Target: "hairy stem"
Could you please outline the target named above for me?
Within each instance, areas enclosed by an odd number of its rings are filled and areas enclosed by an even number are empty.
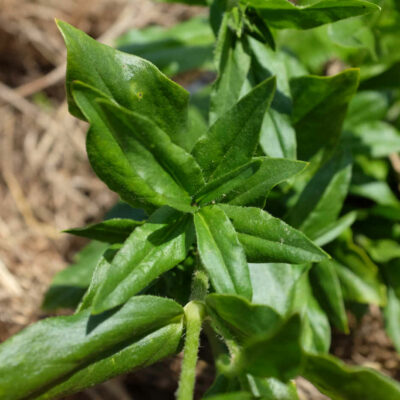
[[[203,303],[199,301],[193,300],[188,303],[185,307],[186,335],[184,349],[184,354],[182,363],[182,367],[177,395],[177,400],[192,400],[193,398],[195,381],[195,371],[197,360],[200,336],[201,326],[205,311]]]

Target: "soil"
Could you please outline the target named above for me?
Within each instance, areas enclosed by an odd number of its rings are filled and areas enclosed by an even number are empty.
[[[54,17],[65,20],[108,43],[130,28],[155,24],[170,26],[195,14],[204,13],[204,9],[176,4],[153,3],[149,0],[63,0],[0,0],[0,232],[0,342],[35,321],[47,316],[40,308],[43,296],[53,276],[70,262],[75,253],[86,242],[60,233],[62,229],[101,220],[106,210],[116,201],[116,197],[94,175],[88,163],[85,150],[85,125],[69,116],[66,105],[63,79],[65,72],[65,52],[63,42],[54,23]],[[332,352],[348,362],[365,365],[378,369],[396,378],[400,378],[400,359],[382,328],[382,320],[379,310],[372,307],[360,323],[353,319],[351,336],[334,335]],[[146,400],[173,399],[179,373],[180,355],[156,365],[105,383],[68,398],[77,400],[90,399]],[[198,369],[197,395],[199,399],[212,381],[214,370],[204,342]],[[305,381],[299,378],[298,383],[303,400],[316,400],[325,398]],[[191,77],[181,77],[183,83]]]

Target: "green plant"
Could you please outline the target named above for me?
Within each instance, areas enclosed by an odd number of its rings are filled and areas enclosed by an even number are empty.
[[[67,232],[92,239],[73,267],[65,270],[55,280],[43,303],[47,309],[78,305],[73,316],[49,318],[32,325],[0,346],[0,398],[5,399],[46,399],[72,393],[125,372],[151,364],[183,348],[184,354],[177,400],[192,400],[200,332],[203,325],[216,361],[217,375],[205,398],[212,400],[257,399],[298,399],[293,378],[302,375],[333,399],[400,399],[399,384],[368,368],[350,367],[328,354],[330,343],[330,323],[345,332],[349,331],[345,309],[356,303],[386,305],[386,314],[393,315],[400,310],[394,268],[387,264],[398,257],[398,248],[380,237],[369,237],[367,226],[372,218],[387,219],[398,228],[399,202],[390,190],[384,165],[370,157],[381,157],[400,147],[395,125],[381,121],[388,107],[379,92],[361,92],[355,96],[359,81],[358,69],[349,69],[331,77],[308,75],[311,62],[306,51],[298,57],[283,49],[306,46],[302,34],[285,29],[325,29],[325,24],[356,16],[379,26],[377,5],[361,0],[303,1],[301,8],[283,0],[212,1],[210,5],[210,23],[217,36],[214,58],[218,76],[211,89],[195,94],[189,104],[189,94],[146,60],[103,46],[64,22],[57,22],[68,48],[67,91],[70,113],[90,123],[86,150],[95,173],[125,201],[103,222]],[[194,66],[185,64],[188,47],[201,44],[205,49],[195,66],[209,69],[210,30],[199,28],[198,34],[176,43],[176,28],[165,42],[181,55],[175,67],[153,50],[158,48],[151,39],[148,47],[132,46],[132,52],[148,51],[167,73],[181,72]],[[366,64],[371,62],[361,46],[334,53],[328,40],[310,56],[328,51],[351,65],[350,58]],[[379,85],[397,62],[391,60],[377,72],[372,72],[360,85]],[[371,197],[378,205],[355,211],[353,195]],[[396,320],[389,318],[391,336],[399,339],[400,335]],[[385,129],[385,141],[376,140],[376,124]],[[364,186],[372,182],[379,185],[376,196]],[[398,105],[398,93],[394,89],[389,102]],[[344,40],[339,31],[332,33],[336,41]],[[208,122],[204,118],[204,110],[209,111]],[[129,35],[120,44],[127,46]],[[362,114],[368,105],[372,112]],[[358,217],[353,232],[349,229]]]

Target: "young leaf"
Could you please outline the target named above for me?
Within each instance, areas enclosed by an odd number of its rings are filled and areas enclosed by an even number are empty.
[[[367,1],[357,0],[328,0],[314,1],[310,4],[305,6],[297,6],[286,0],[242,0],[243,3],[255,8],[271,27],[282,29],[292,28],[299,29],[308,29],[347,18],[371,13],[381,10],[378,6]]]
[[[396,292],[393,288],[389,286],[387,296],[387,304],[383,311],[384,316],[385,320],[385,327],[386,331],[398,353],[400,353],[400,299]]]
[[[50,318],[34,324],[0,345],[0,397],[5,400],[16,400],[34,396],[36,398],[51,386],[69,379],[74,380],[74,374],[82,373],[83,382],[75,380],[76,385],[97,382],[99,377],[113,375],[109,368],[114,357],[114,362],[120,361],[125,364],[124,369],[147,363],[146,355],[156,360],[158,355],[153,353],[156,348],[166,344],[164,336],[163,343],[152,343],[146,336],[181,319],[183,314],[183,308],[171,300],[150,296],[139,296],[132,299],[113,313],[91,316],[89,310],[71,316]],[[132,349],[138,349],[141,358],[136,358],[134,354],[122,354],[125,352],[130,353]],[[175,349],[169,344],[167,354],[176,349],[177,342],[175,333]],[[137,344],[141,339],[145,347],[142,351]],[[92,363],[95,370],[89,369]]]
[[[152,203],[157,206],[168,205],[186,211],[190,211],[191,198],[186,190],[170,175],[171,167],[167,169],[155,156],[156,151],[150,151],[147,143],[137,139],[133,133],[132,128],[123,123],[124,113],[120,108],[115,115],[104,110],[105,106],[98,101],[105,98],[103,94],[84,84],[75,82],[72,86],[72,91],[75,101],[91,124],[87,138],[87,149],[90,161],[96,173],[111,189],[116,191],[126,202],[135,204],[136,199]],[[162,148],[162,143],[156,143]],[[182,152],[186,154],[182,148]]]
[[[253,396],[249,393],[245,392],[233,392],[229,393],[225,393],[203,398],[203,400],[252,400]]]
[[[343,332],[348,333],[348,324],[344,301],[339,279],[334,265],[331,260],[326,260],[319,263],[316,263],[310,271],[310,277],[314,293],[322,306],[326,311],[329,318],[335,326]]]
[[[248,266],[243,248],[239,242],[237,234],[229,219],[219,206],[207,206],[200,209],[194,216],[198,247],[201,260],[209,275],[213,286],[217,293],[236,294],[241,295],[248,299],[251,299],[252,293]]]
[[[328,224],[322,229],[318,233],[315,238],[314,243],[319,246],[323,246],[329,243],[335,239],[348,229],[355,221],[357,217],[357,211],[351,211],[332,223]]]
[[[228,23],[229,17],[229,13],[225,13],[218,34],[215,55],[218,72],[218,78],[212,88],[209,121],[210,125],[214,124],[221,117],[231,108],[236,104],[240,96],[241,91],[246,79],[250,66],[250,57],[245,50],[243,41],[237,38],[235,33],[229,27]]]
[[[180,145],[180,139],[186,124],[188,100],[188,92],[161,73],[153,64],[138,57],[121,52],[97,42],[81,31],[62,21],[57,21],[58,26],[65,40],[68,52],[67,59],[67,79],[66,83],[68,100],[70,112],[78,118],[85,118],[72,95],[72,85],[74,81],[81,81],[95,88],[120,105],[139,114],[150,118],[163,130],[169,135],[174,143]]]
[[[303,357],[303,354],[300,343],[301,331],[301,323],[299,315],[295,315],[274,332],[270,332],[263,337],[258,337],[248,344],[243,347],[243,359],[244,369],[248,372],[256,376],[263,377],[273,377],[285,382],[299,374]]]
[[[137,221],[130,219],[114,218],[98,223],[89,225],[82,228],[73,228],[64,230],[64,232],[78,236],[107,243],[123,243],[136,227],[142,225],[144,221]]]
[[[345,116],[348,104],[352,97],[355,93],[358,85],[359,73],[357,69],[349,69],[332,77],[306,76],[295,78],[290,81],[291,90],[293,98],[293,108],[292,119],[296,129],[299,159],[308,160],[318,153],[322,150],[326,155],[332,152],[339,140],[342,130],[342,126]],[[330,121],[329,125],[325,121]],[[282,0],[289,4],[286,0]],[[331,118],[334,114],[335,118]]]
[[[200,17],[194,17],[186,21],[181,22],[169,28],[153,25],[140,29],[129,30],[126,34],[118,38],[116,44],[119,50],[144,58],[153,63],[161,70],[168,75],[173,76],[194,69],[207,69],[212,67],[213,45],[215,38],[206,18],[202,16]]]
[[[261,161],[261,165],[254,175],[251,176],[240,185],[223,197],[222,201],[237,206],[255,206],[264,207],[266,198],[273,187],[279,184],[301,172],[308,165],[304,162],[278,158],[276,159],[272,158],[262,157],[254,159]]]
[[[296,293],[296,288],[300,278],[305,274],[309,267],[306,265],[280,264],[276,263],[260,264],[255,264],[249,263],[251,280],[253,289],[253,295],[252,302],[256,304],[261,304],[266,305],[277,311],[281,316],[286,316],[292,312]]]
[[[120,143],[122,148],[127,147],[130,145],[134,148],[136,142],[145,148],[171,177],[183,188],[190,194],[194,193],[205,184],[200,168],[192,156],[180,147],[174,144],[166,133],[159,128],[151,120],[136,113],[131,112],[104,99],[98,100],[103,111],[104,111],[111,130],[116,140]],[[138,156],[132,148],[132,156]],[[137,169],[138,167],[133,161],[132,164]],[[129,140],[132,135],[132,141]]]
[[[182,215],[170,209],[161,208],[150,218],[148,222],[133,232],[115,256],[110,267],[112,274],[107,274],[96,294],[93,301],[93,313],[97,314],[122,304],[143,289],[161,274],[169,270],[185,259],[189,248],[193,242],[194,237],[192,219],[191,215]]]
[[[193,149],[193,153],[198,163],[203,170],[203,174],[206,180],[215,179],[225,174],[250,161],[254,153],[258,143],[260,130],[263,117],[273,97],[275,89],[275,79],[271,78],[266,80],[257,86],[234,106],[216,121],[210,128],[208,134],[199,140]]]
[[[238,237],[244,249],[249,260],[253,262],[285,262],[299,264],[306,262],[313,262],[321,261],[329,256],[325,252],[314,244],[302,233],[291,227],[279,219],[273,217],[268,213],[257,208],[247,207],[242,207],[220,204],[220,206],[231,220],[235,229],[238,233]]]
[[[246,185],[250,178],[254,176],[262,166],[262,158],[253,158],[250,162],[214,180],[209,181],[195,196],[195,202],[200,205],[204,205],[213,202],[223,202],[239,189]]]
[[[77,306],[89,285],[95,268],[109,244],[93,241],[83,248],[75,257],[75,262],[71,265],[57,273],[45,295],[42,308],[47,311],[55,310],[61,308],[73,308]]]
[[[302,375],[319,389],[323,393],[329,396],[333,399],[350,400],[358,399],[369,400],[383,399],[388,400],[397,400],[400,396],[400,385],[395,381],[378,372],[368,368],[353,366],[348,366],[333,356],[325,355],[316,355],[306,354],[304,368]]]
[[[356,154],[365,154],[373,158],[384,157],[400,151],[400,133],[391,124],[381,121],[373,121],[369,122],[361,123],[344,133],[344,144]]]
[[[350,183],[352,169],[351,156],[348,152],[338,151],[312,178],[304,189],[296,203],[290,210],[286,219],[289,224],[299,229],[312,239],[317,239],[330,223],[335,222],[339,214],[348,191]]]
[[[257,336],[265,334],[270,331],[276,329],[282,322],[281,318],[277,312],[269,306],[253,304],[246,300],[237,296],[216,294],[211,294],[206,297],[206,304],[214,319],[218,325],[222,323],[234,337],[238,342],[244,342],[253,336]]]
[[[259,398],[263,400],[299,400],[298,393],[297,395],[296,385],[294,381],[288,383],[284,383],[274,378],[263,378],[255,377],[249,374],[246,375],[248,385],[244,385],[253,393],[254,398]]]

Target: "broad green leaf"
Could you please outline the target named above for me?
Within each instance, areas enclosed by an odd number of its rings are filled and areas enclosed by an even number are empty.
[[[358,85],[359,73],[357,69],[348,69],[339,74],[330,77],[310,76],[306,76],[292,79],[290,83],[293,100],[293,108],[292,119],[296,130],[298,157],[302,160],[309,160],[318,153],[322,152],[325,156],[333,151],[339,140],[342,130],[342,126],[345,116],[348,104],[352,97],[355,93]],[[286,0],[282,0],[289,4]],[[335,118],[331,118],[334,114]]]
[[[256,304],[262,304],[270,307],[277,311],[280,315],[285,316],[289,314],[293,308],[294,299],[296,286],[299,280],[308,268],[304,265],[282,264],[275,264],[271,263],[265,264],[257,264],[249,263],[250,274],[253,290],[253,295],[252,302]]]
[[[224,15],[221,26],[218,33],[215,55],[218,73],[218,77],[213,86],[211,97],[209,120],[210,125],[212,125],[237,103],[249,70],[251,58],[244,48],[244,44],[229,27],[229,21],[230,15],[226,12]]]
[[[329,36],[334,43],[347,48],[363,49],[369,52],[372,57],[376,57],[376,53],[375,48],[376,44],[374,32],[368,20],[370,15],[365,17],[363,16],[340,21],[334,24],[328,25],[328,32]]]
[[[335,222],[339,214],[348,191],[350,183],[352,170],[351,157],[349,152],[339,151],[324,165],[323,165],[308,183],[302,192],[295,205],[290,209],[286,219],[289,224],[299,229],[312,239],[318,239],[321,233],[323,234],[327,226]]]
[[[211,294],[206,297],[206,305],[214,320],[216,319],[217,324],[223,324],[225,329],[227,328],[236,341],[243,342],[254,336],[257,336],[265,334],[277,328],[282,322],[281,318],[277,312],[270,306],[253,304],[245,299],[233,295]]]
[[[348,129],[364,123],[381,120],[385,117],[389,106],[388,98],[384,93],[376,91],[361,91],[356,94],[350,102],[347,113],[344,127]]]
[[[252,293],[248,266],[243,248],[239,242],[237,234],[229,219],[224,212],[218,205],[202,207],[194,216],[198,248],[201,260],[210,277],[211,282],[214,288],[217,293],[234,294],[241,295],[246,298],[251,299]]]
[[[269,25],[275,28],[282,29],[292,28],[299,29],[308,29],[347,18],[378,11],[381,9],[374,4],[367,1],[357,0],[322,0],[306,6],[296,6],[292,3],[286,0],[240,0],[245,4],[257,9],[261,17],[263,17]]]
[[[137,221],[130,219],[114,218],[98,223],[89,225],[82,228],[73,228],[64,230],[64,232],[102,242],[111,243],[123,243],[136,227],[142,225],[144,221]]]
[[[363,248],[367,251],[373,260],[378,263],[386,263],[395,259],[400,258],[400,248],[398,240],[389,239],[385,239],[371,240],[364,236],[357,236],[357,242],[361,244]],[[390,235],[390,231],[386,234]]]
[[[369,122],[361,123],[351,129],[351,131],[345,131],[344,140],[346,147],[350,148],[355,153],[365,154],[373,158],[384,157],[400,151],[400,133],[391,124],[381,121],[373,121]]]
[[[202,136],[206,134],[208,129],[208,125],[202,113],[197,107],[193,106],[189,106],[188,117],[188,126],[184,140],[182,143],[182,147],[188,152],[191,153],[196,143]]]
[[[399,61],[388,64],[383,64],[382,67],[384,68],[378,68],[379,72],[370,77],[366,77],[362,81],[360,85],[360,89],[365,90],[385,90],[397,88],[399,87],[400,75],[400,61]]]
[[[357,217],[357,212],[351,211],[330,224],[327,224],[323,229],[319,231],[317,236],[313,242],[319,246],[323,246],[329,243],[335,239],[339,236],[345,231],[353,224]]]
[[[117,40],[116,44],[119,50],[141,57],[153,63],[161,70],[165,73],[170,76],[185,72],[189,70],[202,68],[208,68],[212,67],[212,51],[214,40],[214,36],[212,31],[209,26],[208,21],[203,17],[195,17],[177,24],[170,28],[166,28],[158,26],[150,26],[143,29],[138,29],[130,30]]]
[[[233,393],[217,394],[219,395],[209,396],[205,397],[204,400],[251,400],[254,398],[253,397],[250,393],[246,392],[231,392]]]
[[[240,206],[248,205],[249,206],[257,206],[264,207],[266,198],[273,187],[279,184],[303,171],[307,164],[303,162],[279,158],[258,158],[262,162],[260,167],[257,172],[225,196],[223,201],[233,205]]]
[[[383,310],[383,314],[385,319],[385,328],[388,335],[392,341],[398,353],[400,353],[400,299],[393,288],[389,286],[387,296],[388,297],[386,306]]]
[[[350,238],[346,240],[338,240],[328,248],[330,252],[337,262],[332,260],[332,264],[335,268],[341,283],[344,299],[365,304],[370,304],[385,305],[386,299],[385,288],[381,279],[378,268],[370,259],[363,249],[352,242]]]
[[[266,212],[257,208],[249,207],[242,207],[220,204],[220,206],[231,220],[235,229],[238,233],[238,237],[250,262],[285,262],[299,264],[306,262],[321,261],[329,256],[312,242],[302,233],[291,227],[278,218],[275,218]]]
[[[395,208],[399,208],[400,202],[390,187],[387,182],[380,181],[376,181],[367,178],[364,182],[352,182],[350,189],[350,194],[366,198],[371,200],[382,206],[386,206]]]
[[[136,200],[148,202],[157,206],[168,205],[190,212],[191,199],[189,193],[182,186],[193,173],[200,170],[191,156],[177,146],[172,144],[167,135],[149,120],[134,113],[128,115],[122,108],[104,102],[104,96],[90,87],[80,83],[74,83],[72,91],[76,102],[91,124],[87,139],[87,150],[90,161],[96,173],[111,189],[116,191],[126,202],[135,204]],[[168,149],[177,151],[161,159]],[[171,175],[180,167],[183,175]],[[201,178],[200,173],[194,183],[196,186]],[[182,165],[190,168],[183,170]]]
[[[94,241],[84,247],[75,257],[74,263],[56,274],[52,281],[50,286],[46,293],[42,306],[46,310],[54,310],[60,308],[75,308],[81,299],[90,283],[94,270],[102,255],[109,245],[107,244]]]
[[[205,184],[200,168],[192,156],[180,147],[174,144],[166,133],[159,128],[149,119],[133,112],[131,112],[106,100],[100,99],[101,108],[105,113],[114,136],[121,146],[132,147],[132,157],[137,155],[134,149],[137,142],[149,152],[153,157],[174,180],[190,194],[194,193]],[[133,159],[131,162],[133,167],[138,168]],[[131,135],[134,139],[128,140]]]
[[[96,294],[110,273],[111,268],[111,264],[116,254],[121,247],[119,244],[117,248],[110,247],[104,252],[98,261],[93,272],[88,289],[82,299],[77,308],[77,312],[84,310],[91,307]]]
[[[67,93],[70,112],[78,118],[85,118],[76,103],[76,99],[72,95],[72,85],[74,81],[81,81],[95,88],[120,105],[141,115],[148,117],[170,136],[174,143],[180,145],[181,137],[186,125],[188,98],[188,92],[161,73],[153,64],[138,57],[121,52],[97,42],[81,31],[62,21],[57,21],[58,26],[65,40],[68,52],[67,59]]]
[[[374,370],[367,368],[347,365],[333,356],[325,355],[316,355],[306,354],[302,375],[308,380],[316,386],[320,391],[333,399],[344,400],[353,400],[357,399],[370,400],[384,399],[387,400],[397,400],[400,396],[400,386],[397,382]]]
[[[253,393],[254,397],[259,398],[262,400],[300,400],[297,394],[296,385],[294,382],[284,383],[274,378],[263,378],[255,377],[249,374],[246,375],[249,390]]]
[[[301,329],[301,323],[299,315],[295,315],[278,329],[269,333],[263,337],[258,337],[243,347],[243,362],[245,370],[253,375],[261,377],[273,377],[285,382],[299,374],[303,357],[300,343]]]
[[[195,202],[200,205],[204,205],[213,202],[224,202],[236,194],[243,186],[247,186],[247,182],[253,177],[255,176],[262,166],[263,160],[260,158],[253,158],[250,162],[216,179],[209,181],[195,196]]]
[[[135,370],[149,366],[160,360],[178,353],[183,331],[182,326],[182,322],[175,323],[171,323],[137,340],[127,342],[124,348],[118,347],[115,353],[112,353],[103,358],[96,361],[72,374],[61,383],[57,384],[36,399],[43,400],[75,393],[87,387],[92,386],[122,374],[130,373]]]
[[[161,208],[150,218],[148,222],[134,231],[115,256],[110,265],[110,272],[106,276],[96,294],[93,301],[93,313],[97,314],[122,304],[142,290],[161,274],[169,270],[185,259],[189,248],[193,243],[194,235],[191,215],[183,215],[172,210]]]
[[[296,134],[294,129],[291,124],[290,116],[284,113],[281,113],[271,108],[265,115],[262,126],[260,137],[260,144],[265,154],[271,157],[279,157],[283,158],[296,159],[296,150],[297,146],[296,139]]]
[[[156,333],[161,328],[166,327],[171,323],[176,324],[183,316],[183,308],[171,300],[149,296],[140,296],[132,299],[113,313],[91,316],[89,310],[71,316],[50,318],[34,324],[0,345],[0,397],[5,400],[17,400],[33,396],[36,398],[50,387],[72,379],[78,388],[98,382],[98,378],[112,376],[114,372],[110,368],[114,361],[118,370],[117,360],[124,364],[124,370],[147,363],[149,358],[157,360],[157,350],[161,350],[161,356],[169,354],[177,349],[177,334],[170,335],[173,343],[167,344],[163,334],[158,343],[145,336]],[[139,350],[140,359],[129,352]],[[163,346],[168,346],[167,352],[162,351]],[[74,378],[78,373],[83,380]],[[141,350],[140,341],[144,348]],[[89,369],[92,364],[93,370]]]
[[[212,125],[207,135],[200,139],[196,144],[193,150],[193,154],[203,171],[203,174],[206,180],[215,179],[248,162],[249,162],[255,151],[258,143],[260,130],[263,117],[273,97],[275,89],[275,79],[271,78],[258,85]]]
[[[301,340],[302,348],[313,353],[328,353],[331,342],[331,330],[327,316],[321,308],[318,302],[315,298],[313,294],[309,280],[308,274],[304,274],[297,283],[295,288],[296,292],[292,312],[296,312],[301,315],[302,323],[302,329]]]
[[[331,260],[326,260],[319,263],[316,263],[310,271],[310,275],[313,291],[319,302],[327,314],[332,323],[343,332],[348,333],[348,324],[342,291],[336,269]]]
[[[289,80],[292,76],[292,70],[290,66],[290,62],[291,58],[283,52],[276,52],[256,40],[250,39],[249,43],[254,62],[252,66],[252,71],[256,78],[256,81],[260,81],[275,74],[277,81],[277,89],[271,106],[265,114],[261,129],[260,138],[260,144],[265,154],[271,157],[296,159],[296,134],[294,128],[292,127],[290,115],[292,110],[292,102],[290,96],[290,91]],[[296,74],[305,75],[307,70],[296,71]]]

